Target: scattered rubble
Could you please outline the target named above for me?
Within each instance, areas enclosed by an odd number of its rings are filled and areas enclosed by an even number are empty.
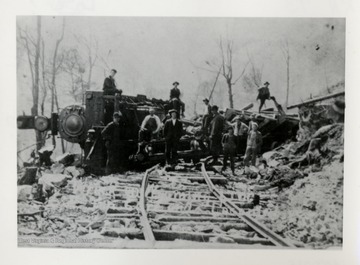
[[[244,167],[242,158],[238,159],[234,176],[227,171],[221,176],[220,171],[222,165],[208,166],[209,174],[217,188],[227,197],[235,201],[238,207],[277,233],[290,239],[298,246],[312,248],[342,247],[343,197],[344,125],[328,118],[322,106],[303,106],[300,111],[300,124],[296,139],[289,140],[259,157],[256,167]],[[56,159],[53,164],[39,167],[27,167],[18,174],[18,236],[31,236],[72,238],[76,237],[117,238],[137,240],[144,239],[138,215],[139,190],[142,182],[142,174],[132,173],[96,177],[87,175],[83,168],[79,167],[75,155],[67,153]],[[160,192],[154,183],[147,188],[148,210],[152,228],[157,237],[166,240],[181,239],[231,244],[263,241],[252,231],[248,231],[246,225],[233,221],[231,216],[225,223],[219,224],[219,217],[208,216],[201,225],[192,221],[199,220],[199,216],[162,215],[165,210],[177,213],[196,209],[198,214],[223,213],[222,219],[227,213],[222,205],[211,202],[189,203],[189,197],[184,196],[184,191],[199,195],[197,199],[211,194],[207,189],[201,190],[199,183],[205,183],[201,178],[188,174],[192,170],[196,170],[200,166],[187,163],[182,163],[173,168],[163,168],[157,170],[158,177],[152,177],[152,183],[163,182]],[[195,134],[199,127],[196,120],[188,129],[188,134]],[[182,177],[175,180],[164,180],[165,175]]]

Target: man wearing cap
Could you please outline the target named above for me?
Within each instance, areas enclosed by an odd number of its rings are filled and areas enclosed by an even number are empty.
[[[230,159],[230,167],[234,176],[235,176],[235,169],[234,158],[236,154],[237,140],[237,138],[234,134],[234,130],[233,126],[228,128],[228,133],[224,134],[222,141],[224,157],[223,160],[223,166],[221,170],[221,171],[225,171],[227,166],[227,160]]]
[[[205,134],[208,134],[208,127],[212,117],[211,106],[209,103],[209,100],[206,98],[204,98],[203,101],[205,105],[204,108],[202,124],[202,129]]]
[[[157,115],[155,115],[155,109],[150,107],[149,111],[149,115],[146,116],[143,121],[140,128],[139,135],[139,142],[145,141],[149,141],[153,139],[156,139],[159,131],[162,125],[161,121]]]
[[[116,86],[114,76],[116,75],[117,71],[114,69],[112,69],[109,76],[105,78],[103,86],[103,95],[109,95],[113,96],[116,94],[120,94],[121,96],[122,90],[117,89]],[[109,123],[112,119],[112,116],[114,112],[114,101],[110,99],[105,99],[105,105],[104,122],[105,124]]]
[[[248,135],[247,142],[247,146],[245,154],[244,161],[245,166],[249,166],[249,162],[251,158],[251,163],[254,167],[256,163],[256,158],[257,154],[260,150],[261,144],[262,144],[262,140],[261,133],[257,130],[258,126],[257,123],[252,123],[252,128]]]
[[[215,105],[211,107],[211,111],[213,115],[213,118],[210,123],[210,149],[213,159],[213,164],[217,163],[222,147],[221,143],[223,130],[224,128],[224,117],[221,116],[218,112],[218,107]]]
[[[251,113],[249,124],[249,131],[248,129],[249,133],[252,129],[252,126],[255,122],[258,126],[257,121],[258,116],[254,113],[252,115]]]
[[[268,87],[270,84],[269,82],[265,82],[264,85],[264,87],[259,88],[258,93],[257,100],[260,100],[259,112],[260,114],[261,109],[263,106],[265,102],[265,101],[270,99],[270,92]]]
[[[180,113],[182,117],[183,115],[184,117],[185,105],[182,101],[181,102],[180,95],[181,93],[179,87],[178,89],[179,82],[175,81],[173,84],[174,87],[170,90],[170,101],[171,101],[173,105],[173,109],[176,109],[179,115]]]
[[[101,133],[107,151],[106,174],[110,174],[119,171],[124,161],[122,161],[122,145],[125,135],[125,125],[124,121],[120,112],[115,112],[113,115],[113,121],[106,126]]]
[[[178,163],[177,162],[177,153],[179,141],[182,135],[183,131],[183,127],[182,122],[178,120],[178,114],[177,110],[173,109],[169,111],[171,118],[165,122],[164,131],[165,143],[166,143],[165,147],[166,163],[169,165]]]
[[[244,123],[241,121],[244,119],[244,115],[245,114],[241,113],[235,117],[230,124],[234,129],[234,135],[236,136],[237,140],[237,153],[243,153],[245,148],[244,143],[245,141],[246,143],[246,137],[249,130],[249,127]]]
[[[117,89],[116,86],[114,76],[116,75],[117,71],[114,69],[113,68],[110,72],[110,73],[109,77],[106,77],[104,81],[103,87],[104,95],[114,95],[117,93],[121,94],[122,92],[122,90]]]

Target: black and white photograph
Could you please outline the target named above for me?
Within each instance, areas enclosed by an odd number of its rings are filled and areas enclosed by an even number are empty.
[[[16,16],[17,170],[17,246],[23,248],[197,249],[343,249],[344,154],[346,18],[315,18],[174,17]]]

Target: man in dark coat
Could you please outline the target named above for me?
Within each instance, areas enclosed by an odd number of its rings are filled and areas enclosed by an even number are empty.
[[[116,86],[114,76],[116,75],[117,71],[114,69],[113,68],[110,72],[110,73],[109,77],[106,77],[104,81],[103,87],[104,95],[115,95],[116,93],[121,94],[122,92],[122,90],[117,89]]]
[[[169,112],[171,116],[171,119],[167,120],[165,124],[164,131],[164,135],[166,144],[165,149],[166,159],[166,163],[170,165],[171,164],[176,164],[177,160],[177,152],[180,138],[181,138],[183,131],[182,122],[178,120],[177,116],[178,116],[177,110],[173,109],[169,111]]]
[[[234,176],[235,176],[235,168],[234,159],[236,155],[237,141],[237,137],[234,133],[234,129],[233,127],[229,127],[228,129],[228,133],[224,134],[222,140],[224,157],[223,160],[223,166],[221,170],[222,172],[226,170],[227,164],[227,160],[230,159],[230,167]]]
[[[258,93],[257,100],[260,100],[259,112],[260,114],[261,109],[263,106],[265,102],[265,101],[270,99],[270,92],[268,87],[270,84],[269,82],[265,82],[264,85],[264,87],[259,88]]]
[[[209,101],[206,97],[204,100],[203,98],[204,105],[205,103],[204,110],[202,124],[202,130],[207,136],[208,134],[208,129],[210,122],[212,118],[211,105],[210,106]]]
[[[114,76],[115,76],[117,72],[115,69],[111,69],[109,77],[105,78],[103,86],[103,95],[106,95],[113,96],[116,94],[122,95],[122,90],[117,89],[116,86]],[[112,116],[114,112],[114,100],[110,99],[105,99],[105,108],[104,123],[107,124],[112,121]]]
[[[175,81],[173,84],[174,87],[170,90],[170,100],[172,103],[173,109],[175,109],[178,111],[178,115],[181,114],[181,116],[184,116],[185,106],[184,102],[181,101],[180,96],[181,93],[179,87],[178,89],[179,82]]]
[[[224,128],[224,117],[219,114],[218,112],[218,108],[215,104],[211,109],[213,116],[213,117],[210,123],[210,149],[213,159],[213,164],[217,163],[222,147],[221,141],[222,139],[222,135]]]
[[[110,174],[112,173],[121,171],[123,163],[124,155],[124,151],[123,149],[124,145],[125,127],[125,123],[121,113],[115,112],[113,115],[113,121],[106,126],[101,133],[107,151],[106,174]]]

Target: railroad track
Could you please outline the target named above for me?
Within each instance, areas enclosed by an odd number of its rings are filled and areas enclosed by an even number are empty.
[[[240,195],[236,192],[220,190],[214,183],[224,184],[228,180],[222,176],[218,176],[211,172],[207,172],[203,163],[201,172],[197,171],[183,173],[177,172],[166,172],[157,166],[147,170],[142,181],[138,206],[139,210],[138,216],[142,229],[142,237],[152,247],[159,242],[164,241],[185,240],[188,247],[206,246],[208,244],[215,246],[227,246],[227,244],[238,245],[238,247],[251,245],[255,247],[283,247],[296,248],[293,244],[273,232],[246,213],[244,209],[253,207],[254,198],[250,195]]]

